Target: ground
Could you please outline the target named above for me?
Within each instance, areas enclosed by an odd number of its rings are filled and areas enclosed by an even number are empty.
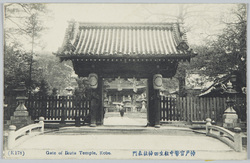
[[[245,149],[243,152],[236,152],[225,144],[214,138],[208,137],[203,134],[195,132],[191,129],[186,127],[177,127],[166,125],[160,127],[162,128],[145,127],[146,118],[138,118],[138,116],[131,118],[131,115],[125,114],[124,117],[120,117],[118,113],[113,113],[104,118],[104,126],[91,127],[87,126],[77,127],[63,127],[58,130],[46,130],[45,134],[32,137],[15,147],[14,151],[20,151],[25,153],[24,156],[15,155],[11,155],[9,150],[4,150],[5,157],[10,158],[21,158],[52,159],[71,159],[75,158],[80,159],[181,159],[216,160],[220,160],[224,159],[229,160],[233,159],[240,160],[247,158],[247,153]]]

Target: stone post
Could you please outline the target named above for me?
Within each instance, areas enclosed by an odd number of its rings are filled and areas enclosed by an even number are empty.
[[[14,147],[15,143],[15,134],[16,126],[12,125],[9,126],[8,140],[8,144],[7,148],[10,149],[12,149]]]
[[[241,128],[237,127],[236,127],[234,129],[235,134],[234,137],[234,145],[235,151],[240,152],[242,151],[242,139],[241,132]]]
[[[208,129],[208,125],[209,126],[213,125],[211,124],[211,120],[212,119],[208,118],[206,120],[206,135],[207,135],[212,132],[210,131],[212,130]]]
[[[40,130],[41,133],[44,133],[44,117],[39,117],[39,124],[42,126]]]

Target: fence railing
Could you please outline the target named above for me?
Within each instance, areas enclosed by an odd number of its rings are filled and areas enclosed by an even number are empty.
[[[221,121],[223,113],[226,108],[226,98],[218,97],[211,98],[209,97],[202,98],[196,97],[166,97],[162,96],[160,100],[161,114],[161,121],[185,121],[190,122],[201,121],[205,122],[206,117],[210,117],[214,122]],[[25,104],[32,118],[33,119],[37,119],[42,115],[46,121],[66,121],[70,121],[75,119],[75,117],[80,117],[81,121],[89,114],[90,110],[90,100],[83,97],[71,96],[45,96],[41,97],[35,96],[30,96]],[[235,111],[237,112],[238,116],[241,121],[246,121],[246,98],[242,97],[237,97],[234,106]],[[15,110],[17,106],[17,103],[15,97],[5,97],[5,101],[6,107],[4,107],[4,120],[8,120]]]
[[[216,138],[223,142],[229,146],[233,149],[238,152],[241,152],[242,150],[242,138],[241,133],[240,135],[241,129],[238,127],[234,128],[235,133],[228,130],[222,127],[216,126],[211,124],[211,120],[212,119],[208,118],[206,120],[206,135],[209,136]]]
[[[161,112],[161,121],[186,121],[188,122],[203,121],[205,122],[206,117],[211,117],[212,121],[221,121],[223,113],[227,106],[226,103],[226,98],[218,97],[207,97],[203,98],[195,97],[166,97],[162,96],[160,100]],[[238,116],[241,121],[246,121],[246,98],[241,97],[237,97],[234,106],[235,111],[237,112]]]
[[[44,96],[40,97],[32,96],[27,100],[25,105],[28,109],[30,115],[31,115],[32,119],[36,119],[40,116],[44,116],[45,120],[58,121],[67,121],[73,120],[77,117],[81,119],[83,119],[89,114],[90,108],[90,101],[83,97],[71,96],[47,96],[49,97]]]
[[[23,139],[22,139],[25,135],[29,135],[30,136],[34,133],[34,135],[39,134],[45,133],[44,132],[44,118],[42,117],[39,118],[39,123],[32,124],[19,129],[20,130],[14,131],[16,130],[16,126],[12,125],[9,126],[8,141],[7,148],[10,149],[11,149],[16,146],[16,145],[21,143]],[[35,129],[39,129],[39,131],[37,132],[33,132]]]

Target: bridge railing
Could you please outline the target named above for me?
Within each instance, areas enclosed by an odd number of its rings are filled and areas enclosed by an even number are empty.
[[[42,117],[39,118],[39,123],[29,125],[19,129],[20,130],[14,131],[16,130],[16,126],[12,125],[9,126],[8,141],[7,149],[11,149],[17,145],[17,144],[22,142],[21,139],[26,135],[27,135],[31,136],[33,132],[34,136],[36,134],[42,134],[44,131],[44,118]],[[39,129],[38,132],[34,132],[32,131],[36,129]]]
[[[211,119],[209,118],[207,118],[206,121],[206,135],[209,136],[216,138],[223,142],[229,146],[233,149],[238,152],[241,152],[242,150],[242,137],[240,131],[241,133],[241,128],[237,127],[234,128],[234,132],[229,131],[229,130],[219,126],[212,125],[211,123]]]

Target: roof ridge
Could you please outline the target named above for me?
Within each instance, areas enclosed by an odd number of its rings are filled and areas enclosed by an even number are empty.
[[[179,24],[183,24],[183,23],[175,21],[176,22],[90,22],[76,21],[72,20],[67,22],[70,24],[74,23],[78,23],[80,25],[111,25],[109,26],[116,25],[127,25],[125,26],[130,25],[168,25]]]

